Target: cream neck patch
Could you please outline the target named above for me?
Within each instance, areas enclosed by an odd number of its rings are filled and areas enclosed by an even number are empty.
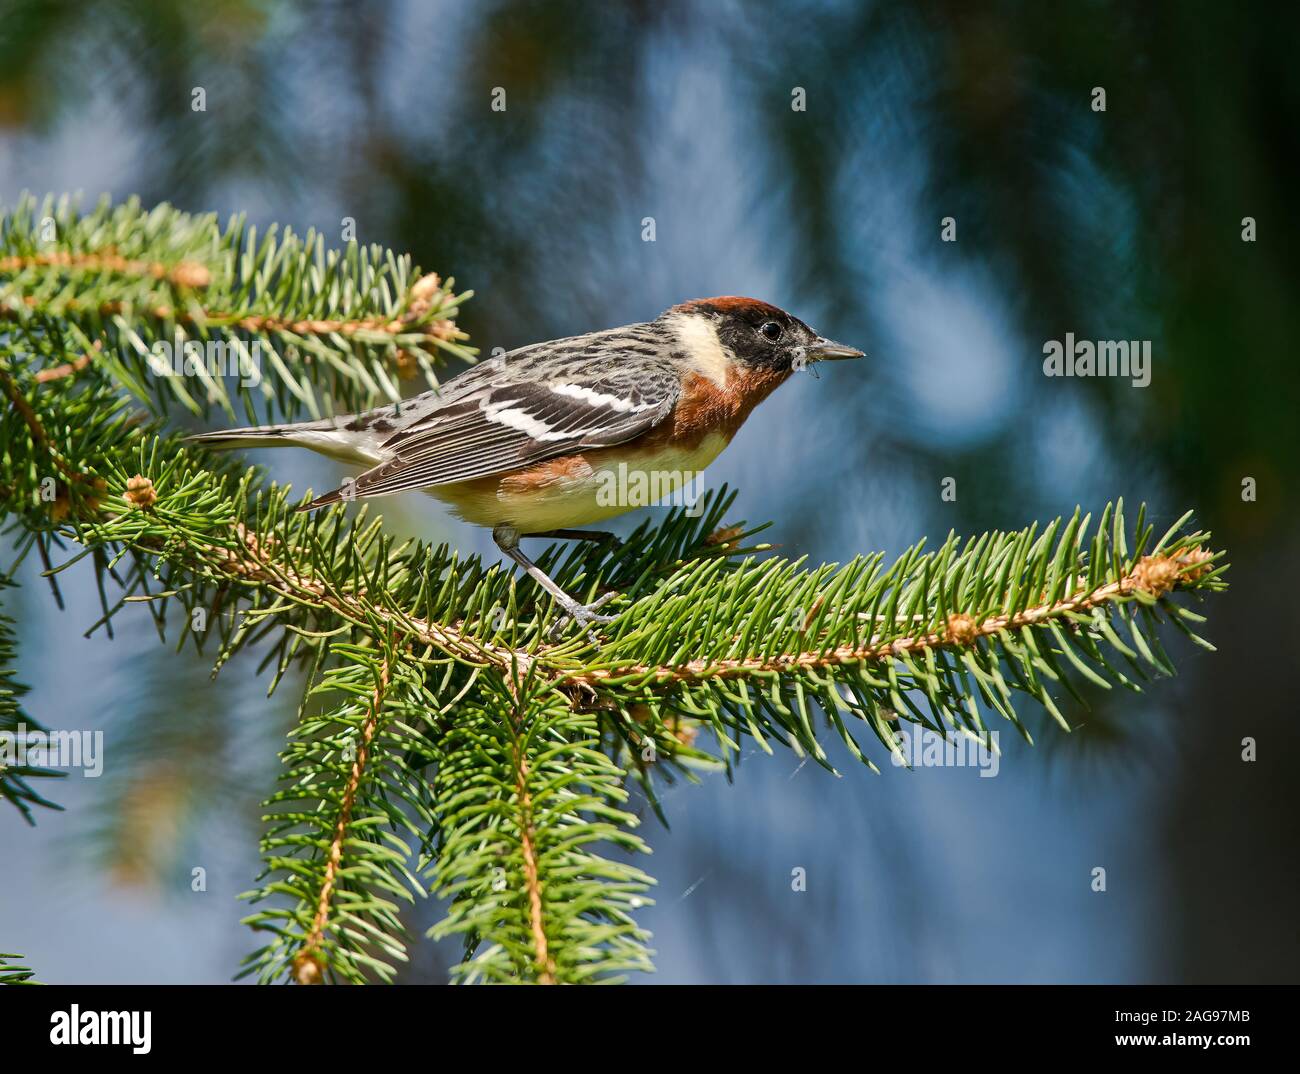
[[[711,381],[720,388],[726,387],[735,362],[735,356],[720,340],[715,324],[707,317],[696,314],[677,314],[671,320],[671,326],[676,334],[694,370]]]

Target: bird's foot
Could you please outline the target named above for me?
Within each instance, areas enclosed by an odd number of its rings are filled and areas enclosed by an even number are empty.
[[[550,640],[556,641],[570,623],[575,623],[581,628],[585,629],[596,624],[606,624],[614,621],[618,616],[597,614],[597,610],[616,597],[619,593],[612,591],[602,595],[587,605],[582,605],[575,601],[562,602],[566,612],[552,627],[549,632]],[[593,629],[588,635],[594,641],[598,640]]]

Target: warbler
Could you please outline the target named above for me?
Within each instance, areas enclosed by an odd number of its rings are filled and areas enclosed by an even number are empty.
[[[822,361],[863,357],[862,351],[822,337],[801,320],[766,302],[734,295],[685,301],[650,321],[522,347],[474,365],[436,389],[361,413],[302,423],[258,426],[199,434],[189,439],[215,447],[297,446],[368,468],[358,477],[298,508],[309,511],[343,500],[364,499],[419,489],[446,502],[461,519],[490,529],[499,549],[534,578],[580,626],[613,619],[596,611],[613,593],[583,606],[521,552],[519,538],[606,539],[609,535],[574,528],[615,516],[642,504],[608,492],[637,474],[665,493],[707,467],[723,450],[755,407],[797,370]]]

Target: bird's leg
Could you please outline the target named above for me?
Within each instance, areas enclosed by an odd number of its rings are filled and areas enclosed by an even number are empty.
[[[493,531],[493,538],[499,549],[521,567],[565,609],[566,614],[552,629],[551,633],[553,637],[571,620],[582,626],[592,623],[611,623],[615,617],[597,614],[596,610],[617,595],[612,592],[603,595],[588,605],[582,605],[570,596],[519,549],[520,534],[515,528],[507,525],[497,525]],[[559,536],[558,531],[547,534],[531,534],[528,536]],[[586,531],[567,531],[574,533]]]

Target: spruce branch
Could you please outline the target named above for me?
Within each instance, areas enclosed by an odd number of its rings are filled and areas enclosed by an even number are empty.
[[[10,209],[0,205],[0,321],[52,336],[76,355],[37,373],[39,380],[68,376],[89,366],[101,367],[142,403],[164,411],[172,401],[199,415],[215,404],[233,418],[238,401],[249,421],[356,410],[400,397],[399,379],[420,373],[433,387],[437,356],[473,359],[454,320],[464,295],[434,274],[418,275],[408,259],[374,245],[327,251],[322,235],[272,227],[263,234],[237,216],[223,228],[213,214],[194,216],[164,205],[146,213],[135,199],[114,207],[106,198],[84,214],[75,200],[23,196]],[[214,364],[204,346],[214,342],[226,347],[227,362]]]
[[[559,982],[615,979],[650,966],[647,937],[634,920],[652,880],[623,859],[644,850],[625,805],[630,775],[654,798],[656,782],[737,759],[745,735],[769,752],[779,743],[828,767],[827,733],[873,770],[863,731],[896,757],[903,724],[989,741],[995,714],[1029,738],[1021,713],[1026,700],[1069,729],[1068,711],[1089,689],[1134,688],[1174,669],[1160,638],[1168,623],[1204,646],[1190,602],[1225,588],[1222,557],[1184,515],[1159,537],[1141,509],[1131,526],[1120,504],[1015,531],[913,546],[889,564],[882,553],[818,567],[777,555],[743,524],[726,521],[735,496],[721,489],[690,515],[680,509],[639,527],[622,546],[551,547],[537,562],[580,600],[611,592],[617,619],[600,635],[549,639],[557,609],[533,581],[440,546],[394,541],[366,510],[297,514],[303,496],[179,439],[166,421],[173,404],[317,414],[397,396],[393,373],[410,347],[432,381],[435,358],[468,356],[449,324],[463,296],[384,249],[326,251],[319,237],[258,236],[242,223],[104,202],[84,216],[69,203],[23,201],[0,219],[0,388],[11,404],[0,416],[0,503],[21,559],[36,554],[51,582],[83,560],[93,568],[105,631],[126,607],[144,607],[163,640],[215,652],[216,668],[256,648],[276,687],[295,666],[311,682],[285,753],[282,786],[266,803],[265,867],[248,924],[271,937],[244,969],[263,980],[386,981],[406,954],[401,908],[429,889],[450,903],[433,935],[464,938],[457,980]],[[269,346],[270,375],[255,388],[234,386],[202,367],[164,378],[148,362],[154,344],[175,339]],[[0,668],[14,658],[0,628]]]
[[[319,980],[322,974],[322,965],[318,955],[330,920],[331,904],[343,859],[343,847],[351,827],[359,789],[367,764],[391,679],[391,655],[385,652],[377,672],[377,680],[370,701],[368,714],[358,734],[359,742],[353,746],[355,757],[345,783],[334,832],[325,857],[325,868],[311,930],[294,960],[295,976],[299,983],[312,983]]]
[[[408,866],[433,823],[425,782],[418,771],[432,760],[423,737],[416,728],[430,701],[421,677],[399,663],[392,645],[373,647],[336,643],[321,653],[324,670],[311,694],[341,697],[318,716],[304,712],[285,755],[284,788],[268,801],[270,827],[263,843],[268,865],[261,888],[244,896],[258,901],[286,895],[291,904],[262,910],[245,920],[253,929],[272,932],[275,938],[249,958],[246,969],[267,982],[288,975],[303,985],[338,979],[361,983],[370,973],[382,980],[392,979],[393,963],[407,959],[397,898],[408,903],[425,891]]]
[[[627,796],[622,772],[601,749],[598,722],[592,715],[576,712],[552,691],[537,688],[527,675],[505,681],[488,675],[476,700],[458,707],[454,720],[440,740],[435,792],[440,838],[433,867],[435,893],[452,899],[447,918],[431,931],[436,938],[456,934],[468,937],[466,960],[452,971],[458,980],[557,983],[620,979],[629,971],[651,969],[646,932],[635,924],[634,913],[645,904],[651,879],[634,866],[594,853],[593,846],[608,846],[625,853],[645,852],[644,843],[630,832],[637,819],[621,807]]]

